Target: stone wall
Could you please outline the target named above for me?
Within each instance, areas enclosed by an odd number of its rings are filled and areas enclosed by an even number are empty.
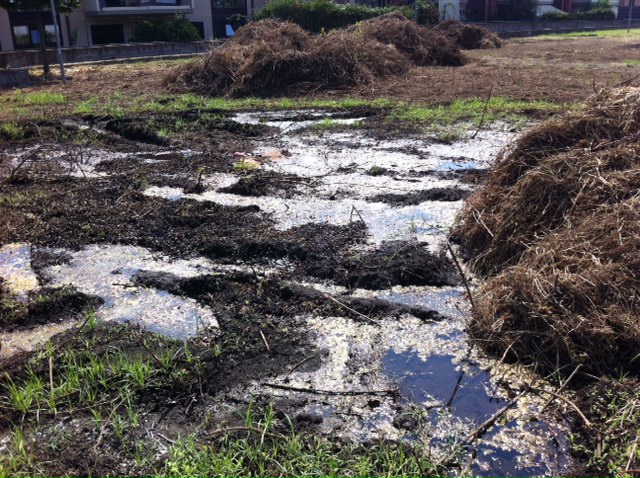
[[[146,43],[138,43],[94,46],[90,47],[64,48],[63,53],[65,63],[75,63],[160,56],[183,55],[201,53],[210,49],[215,44],[206,40],[201,42],[181,43],[160,42]],[[0,52],[0,69],[11,68],[23,68],[42,64],[39,50],[17,50],[13,51]],[[48,54],[51,65],[58,62],[55,50],[49,50]]]

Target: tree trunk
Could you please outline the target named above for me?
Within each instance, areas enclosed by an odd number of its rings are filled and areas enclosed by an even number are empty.
[[[50,67],[48,58],[47,54],[46,39],[46,34],[44,25],[43,12],[39,10],[37,17],[37,25],[40,38],[40,48],[42,59],[44,76],[48,76],[50,72]]]

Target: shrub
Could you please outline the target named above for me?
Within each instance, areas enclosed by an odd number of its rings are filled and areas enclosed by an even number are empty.
[[[569,13],[561,11],[549,11],[540,16],[540,20],[547,21],[560,21],[571,20],[572,16]]]
[[[573,19],[580,20],[614,20],[616,17],[609,0],[600,0],[597,6],[585,11],[577,12],[572,15]]]
[[[179,14],[169,17],[156,17],[140,21],[136,26],[133,35],[132,41],[137,42],[165,41],[170,42],[187,42],[196,41],[201,39],[200,34],[195,26],[188,20],[184,14]]]
[[[413,6],[379,8],[362,5],[355,5],[349,4],[343,5],[337,4],[332,0],[271,0],[256,16],[256,20],[272,18],[296,23],[306,30],[315,33],[346,27],[361,21],[381,16],[396,11],[402,13],[406,18],[413,19],[415,14]],[[438,7],[430,0],[418,0],[418,21],[422,24],[433,24],[438,22]]]
[[[548,12],[540,17],[541,20],[552,21],[575,20],[591,21],[604,20],[615,20],[615,13],[613,12],[611,4],[609,0],[601,0],[596,7],[584,11],[571,13],[571,14],[564,12]]]

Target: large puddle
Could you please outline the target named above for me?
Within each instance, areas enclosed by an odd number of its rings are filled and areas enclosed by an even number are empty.
[[[512,399],[534,382],[538,388],[548,387],[525,370],[487,359],[471,346],[464,330],[469,307],[462,288],[395,287],[380,291],[348,290],[328,284],[305,284],[336,297],[346,295],[430,308],[446,318],[430,323],[409,315],[371,323],[314,315],[297,317],[307,326],[323,361],[319,369],[307,370],[302,366],[232,392],[244,398],[267,394],[277,398],[304,397],[304,411],[323,432],[364,440],[383,438],[408,440],[427,449],[435,459],[457,461],[462,476],[534,476],[563,474],[568,468],[568,426],[542,411],[544,400],[528,392],[512,403]],[[190,199],[237,206],[257,205],[281,230],[308,223],[345,224],[357,219],[367,223],[370,247],[392,238],[425,242],[434,250],[439,248],[463,201],[429,201],[398,207],[371,199],[380,194],[403,194],[437,188],[470,188],[454,174],[466,169],[484,169],[490,167],[499,150],[514,136],[504,125],[444,145],[420,139],[375,140],[359,129],[351,131],[303,129],[327,118],[327,114],[315,112],[298,113],[245,113],[234,116],[237,121],[254,124],[263,123],[279,128],[281,132],[258,144],[255,149],[228,159],[251,158],[251,165],[272,173],[293,174],[305,180],[297,184],[295,197],[273,196],[249,197],[220,191],[236,183],[244,174],[214,174],[204,177],[205,192],[190,195],[178,188],[148,187],[144,194],[174,201]],[[100,296],[105,302],[97,311],[104,320],[133,321],[153,331],[182,339],[218,325],[210,311],[193,300],[150,287],[137,287],[134,278],[141,271],[166,273],[185,278],[229,272],[232,266],[220,266],[206,259],[174,260],[139,247],[105,245],[64,252],[68,259],[43,271],[52,286],[71,284],[83,293]],[[0,248],[0,274],[14,293],[25,294],[39,285],[30,265],[30,247],[17,244]],[[468,439],[477,427],[501,411],[508,404],[514,405],[483,433]],[[336,118],[331,121],[353,122],[361,119]]]

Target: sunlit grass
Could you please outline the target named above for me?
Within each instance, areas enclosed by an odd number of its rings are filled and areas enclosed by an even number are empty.
[[[20,106],[63,104],[67,101],[65,97],[62,93],[43,91],[38,91],[26,93],[21,89],[16,90],[10,95],[6,97],[6,101],[13,103]]]
[[[479,121],[486,107],[485,121],[492,121],[503,119],[509,119],[515,116],[537,112],[554,112],[559,111],[564,107],[559,104],[542,100],[531,101],[523,100],[515,100],[499,97],[493,97],[487,103],[486,99],[476,98],[455,101],[449,105],[429,106],[409,106],[396,108],[390,118],[396,120],[413,123],[435,125],[449,125],[461,121]]]
[[[615,29],[599,30],[578,32],[556,33],[550,33],[542,35],[525,38],[524,41],[533,41],[551,39],[565,39],[589,37],[606,38],[629,38],[640,37],[640,29],[636,28],[626,31],[628,30],[623,28],[621,29]]]

